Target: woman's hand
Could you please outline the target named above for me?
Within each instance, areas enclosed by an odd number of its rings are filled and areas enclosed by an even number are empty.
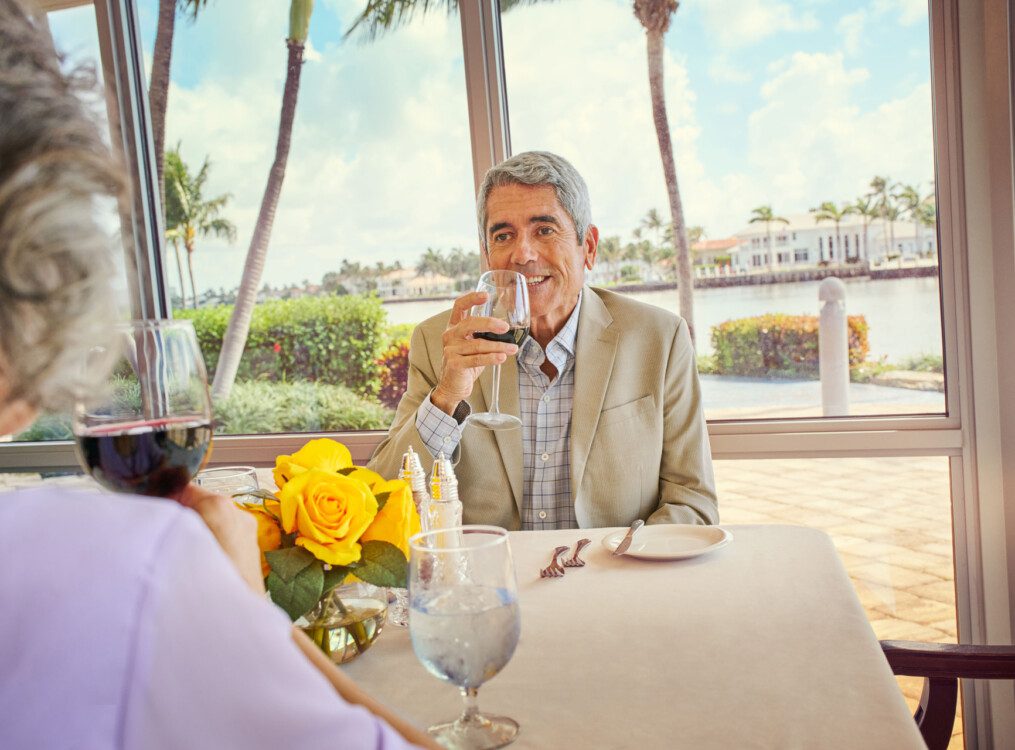
[[[257,542],[257,521],[252,515],[238,508],[230,498],[210,492],[194,484],[189,484],[178,498],[179,502],[199,514],[242,577],[255,592],[263,595],[265,590],[260,561],[260,553]]]

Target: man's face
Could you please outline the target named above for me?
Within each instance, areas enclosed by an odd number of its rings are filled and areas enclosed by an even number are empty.
[[[595,259],[599,231],[592,225],[580,242],[572,221],[557,199],[555,189],[548,185],[533,186],[510,184],[493,188],[487,197],[487,224],[485,228],[490,268],[512,270],[522,273],[527,278],[532,322],[531,333],[544,347],[562,327],[573,310],[584,282],[585,269],[592,269]]]

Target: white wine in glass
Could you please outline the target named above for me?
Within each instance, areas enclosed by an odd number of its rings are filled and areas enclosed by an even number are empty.
[[[491,526],[464,526],[419,534],[410,540],[411,553],[409,586],[410,602],[409,626],[414,652],[431,674],[458,687],[464,699],[464,712],[456,719],[431,726],[427,731],[445,748],[477,750],[481,748],[499,748],[511,743],[518,735],[519,725],[512,718],[481,713],[477,706],[478,687],[500,672],[513,656],[520,633],[520,619],[514,570],[506,530]]]
[[[509,329],[505,334],[483,331],[474,333],[473,337],[493,341],[521,345],[529,334],[530,316],[528,293],[525,277],[519,273],[507,270],[496,270],[483,273],[477,285],[477,291],[488,293],[486,302],[472,308],[473,317],[488,317],[501,319],[508,323]],[[513,415],[501,413],[499,409],[500,365],[494,365],[491,402],[487,412],[474,413],[468,419],[469,425],[495,430],[518,429],[521,425],[521,420]]]

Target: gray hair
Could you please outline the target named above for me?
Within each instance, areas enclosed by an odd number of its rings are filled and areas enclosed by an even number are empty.
[[[490,169],[486,174],[479,190],[477,201],[477,214],[483,250],[488,250],[488,239],[486,235],[487,217],[487,200],[493,188],[505,185],[516,184],[535,186],[548,185],[554,187],[559,203],[572,220],[577,236],[578,245],[582,243],[591,223],[591,203],[586,182],[570,162],[550,152],[530,151],[515,155]]]
[[[95,72],[81,69],[64,76],[47,30],[34,22],[20,0],[5,0],[0,3],[0,374],[8,385],[7,401],[21,399],[33,406],[51,409],[66,408],[80,391],[95,384],[83,382],[85,357],[92,347],[109,342],[116,314],[111,285],[113,274],[111,238],[96,223],[96,198],[118,195],[123,187],[122,175],[76,91],[95,88]]]

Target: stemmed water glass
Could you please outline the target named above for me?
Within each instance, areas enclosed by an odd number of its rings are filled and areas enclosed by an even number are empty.
[[[529,300],[525,277],[519,273],[507,270],[495,270],[482,273],[476,291],[488,293],[486,303],[472,307],[472,316],[499,318],[507,322],[510,328],[505,334],[483,331],[474,333],[473,337],[493,341],[521,345],[529,332],[530,322]],[[515,429],[521,427],[521,420],[513,415],[501,413],[499,409],[500,365],[493,365],[491,404],[488,412],[473,413],[468,419],[468,424],[494,430]]]
[[[191,322],[170,320],[140,320],[118,327],[113,347],[93,350],[85,366],[107,369],[111,362],[115,364],[102,392],[80,399],[74,412],[73,429],[79,461],[84,469],[106,489],[142,495],[176,497],[204,465],[209,453],[212,437],[211,406],[204,363]]]
[[[520,619],[514,570],[506,530],[491,526],[465,526],[418,534],[410,540],[411,554],[409,583],[410,605],[409,623],[411,639],[416,655],[432,675],[459,687],[466,705],[460,718],[431,726],[428,731],[443,747],[475,750],[502,747],[514,740],[520,728],[512,718],[479,713],[477,702],[478,688],[504,668],[513,655],[520,634]]]

